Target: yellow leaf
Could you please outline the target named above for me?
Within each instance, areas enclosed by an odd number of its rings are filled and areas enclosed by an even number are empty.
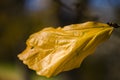
[[[106,24],[94,22],[84,22],[86,23],[79,24],[75,24],[66,26],[63,28],[60,27],[55,29],[55,28],[50,27],[42,30],[31,35],[27,41],[26,44],[27,44],[27,48],[20,54],[18,55],[19,59],[23,61],[24,64],[28,65],[29,68],[36,71],[37,74],[40,75],[48,77],[54,76],[61,72],[71,70],[75,68],[78,68],[85,57],[86,57],[94,52],[97,46],[98,45],[102,42],[106,41],[110,36],[112,31],[113,31],[113,28]]]

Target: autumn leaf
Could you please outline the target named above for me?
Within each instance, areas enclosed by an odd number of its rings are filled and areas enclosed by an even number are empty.
[[[23,61],[24,64],[28,65],[29,68],[36,71],[37,74],[40,75],[48,77],[54,76],[60,73],[60,72],[72,70],[72,69],[80,67],[81,62],[89,55],[93,53],[98,45],[103,42],[107,40],[110,36],[113,30],[113,27],[112,27],[107,24],[95,22],[93,22],[89,21],[91,22],[87,22],[80,24],[76,24],[65,26],[64,28],[58,27],[60,28],[55,28],[49,27],[42,30],[31,35],[27,41],[26,40],[27,47],[23,52],[18,55],[19,59]]]

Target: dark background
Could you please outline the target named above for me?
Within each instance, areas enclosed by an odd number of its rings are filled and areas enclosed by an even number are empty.
[[[26,45],[25,43],[29,35],[46,27],[52,26],[54,27],[61,26],[89,21],[97,21],[105,23],[110,22],[120,24],[120,0],[0,0],[0,80],[120,80],[120,28],[114,30],[112,35],[110,39],[106,42],[102,44],[97,48],[96,52],[85,59],[82,64],[80,68],[76,69],[66,72],[64,72],[57,76],[49,79],[39,76],[36,75],[35,72],[29,69],[18,60],[17,55],[25,49]]]

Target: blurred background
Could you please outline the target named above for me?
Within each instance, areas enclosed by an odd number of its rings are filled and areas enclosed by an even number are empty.
[[[83,62],[80,68],[65,72],[62,73],[57,76],[48,79],[44,77],[36,75],[37,74],[33,71],[27,68],[27,66],[23,65],[21,61],[18,60],[17,55],[25,49],[26,45],[25,43],[30,34],[31,34],[40,30],[46,27],[52,26],[54,27],[61,26],[89,21],[97,21],[106,23],[109,22],[120,24],[120,0],[0,0],[0,80],[120,80],[120,28],[114,30],[114,31],[110,39],[106,42],[100,45],[95,52],[95,53],[86,58]]]

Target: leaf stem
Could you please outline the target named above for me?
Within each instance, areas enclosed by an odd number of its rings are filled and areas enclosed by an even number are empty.
[[[108,23],[110,22],[106,23],[110,26],[114,27],[115,28],[119,28],[120,26],[120,25],[119,25],[116,23]]]

